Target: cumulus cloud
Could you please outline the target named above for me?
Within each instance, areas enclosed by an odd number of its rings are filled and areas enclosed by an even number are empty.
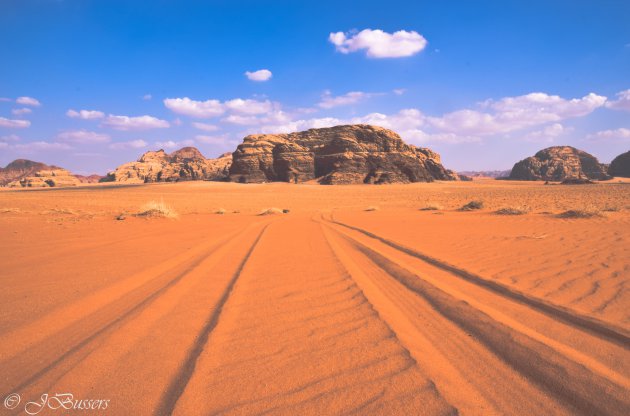
[[[14,134],[8,134],[10,135],[0,136],[0,142],[6,143],[11,142],[17,142],[21,140],[20,137]]]
[[[392,91],[394,94],[399,96],[402,95],[406,92],[406,89],[402,88],[397,88],[399,89],[393,89]]]
[[[613,140],[630,141],[630,129],[626,128],[620,128],[616,129],[611,129],[607,130],[599,131],[595,133],[588,135],[587,138],[593,140]]]
[[[83,130],[75,130],[71,131],[65,131],[58,134],[57,138],[62,141],[76,143],[84,144],[95,143],[105,143],[110,141],[110,136],[106,134],[91,131]]]
[[[549,143],[554,141],[554,139],[567,133],[573,130],[572,128],[568,128],[559,123],[554,123],[547,126],[541,130],[534,131],[527,134],[524,137],[526,140],[534,142],[547,142]]]
[[[526,95],[514,97],[507,97],[497,101],[489,100],[479,104],[483,111],[465,109],[449,113],[439,117],[427,117],[428,123],[437,129],[447,132],[472,135],[491,135],[509,132],[552,122],[556,122],[571,118],[584,116],[603,106],[607,98],[591,93],[581,98],[571,99],[565,99],[555,95],[550,95],[543,93],[532,93]]]
[[[197,118],[209,118],[221,115],[225,112],[223,106],[219,100],[212,99],[204,101],[199,101],[193,100],[187,97],[182,98],[168,98],[163,100],[165,106],[175,113]]]
[[[167,128],[171,125],[166,121],[152,116],[146,115],[134,117],[115,115],[110,114],[103,120],[102,125],[116,130],[127,131],[146,130],[160,128]]]
[[[363,92],[359,91],[349,92],[343,95],[337,96],[333,96],[330,91],[325,91],[320,102],[318,104],[319,107],[326,109],[342,106],[355,104],[365,100],[377,94]]]
[[[138,139],[134,140],[122,142],[118,142],[112,143],[108,147],[115,150],[134,149],[144,148],[148,146],[147,142],[141,139]]]
[[[11,113],[16,116],[21,116],[32,113],[32,110],[29,108],[20,108],[16,109],[12,109]]]
[[[253,81],[262,82],[267,81],[272,78],[272,72],[266,69],[262,69],[255,71],[251,72],[246,70],[245,74],[248,79]]]
[[[33,106],[37,107],[41,105],[41,103],[36,99],[31,97],[24,96],[16,98],[16,103],[23,105]]]
[[[105,116],[103,112],[94,110],[81,110],[77,111],[70,108],[66,113],[67,116],[71,118],[77,118],[89,120],[90,119],[100,119]]]
[[[72,147],[66,143],[54,142],[38,141],[34,141],[36,142],[20,143],[10,146],[14,149],[24,151],[33,151],[56,150],[62,150],[71,149]]]
[[[13,128],[27,128],[31,125],[30,121],[26,120],[21,120],[9,119],[2,117],[0,117],[0,127]]]
[[[201,143],[217,145],[226,145],[232,143],[224,136],[214,136],[202,135],[198,135],[194,137],[196,141]]]
[[[192,125],[197,129],[209,132],[216,131],[219,129],[216,125],[198,122],[193,122]]]
[[[155,142],[155,145],[160,148],[165,149],[171,149],[180,148],[188,146],[193,146],[195,141],[191,140],[187,140],[179,141],[167,140],[169,141],[161,141]]]
[[[427,40],[417,32],[401,30],[393,33],[388,33],[381,30],[365,29],[357,33],[346,33],[342,32],[330,33],[329,37],[329,41],[335,45],[337,51],[346,54],[365,49],[368,57],[377,58],[395,58],[412,56],[423,50],[427,44]]]
[[[606,102],[606,107],[617,110],[621,110],[630,111],[630,89],[623,91],[616,94],[617,99],[613,101]]]
[[[245,114],[262,114],[271,111],[274,107],[273,103],[269,100],[261,101],[250,99],[242,99],[238,98],[224,102],[225,108],[226,108],[234,112]]]

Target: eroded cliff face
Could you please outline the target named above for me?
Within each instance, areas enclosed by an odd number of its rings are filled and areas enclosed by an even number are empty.
[[[630,177],[630,151],[629,151],[615,157],[611,163],[608,170],[609,175],[613,176],[622,177]]]
[[[516,163],[511,172],[509,179],[520,180],[538,180],[559,181],[576,178],[587,179],[604,180],[609,178],[605,166],[600,163],[595,157],[581,150],[568,146],[556,146],[544,149],[536,153],[533,157],[529,157]]]
[[[7,187],[64,187],[81,185],[81,181],[69,171],[59,168],[47,170],[40,170],[29,176],[25,176],[8,184]]]
[[[172,182],[192,180],[223,180],[227,177],[232,158],[231,154],[227,153],[215,159],[206,159],[195,147],[185,147],[168,155],[164,150],[150,151],[142,155],[138,161],[124,164],[108,174],[102,181],[109,182],[147,183],[152,182]]]
[[[435,180],[459,180],[458,175],[442,166],[439,155],[431,150],[406,144],[395,132],[383,128],[367,125],[346,125],[327,128],[315,129],[289,134],[262,134],[246,136],[233,155],[233,161],[229,171],[229,180],[243,183],[280,181],[289,182],[302,182],[317,179],[321,184],[391,183],[429,182]]]

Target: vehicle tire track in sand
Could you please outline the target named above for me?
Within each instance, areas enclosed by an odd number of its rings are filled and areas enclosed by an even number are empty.
[[[224,306],[231,294],[233,289],[245,266],[264,234],[269,224],[267,224],[263,229],[245,255],[221,296],[208,320],[197,336],[195,342],[187,356],[177,375],[173,378],[160,402],[155,414],[158,415],[171,415],[176,405],[179,398],[185,389],[194,371],[198,359],[208,341],[209,335],[218,323]]]
[[[444,317],[465,331],[472,334],[486,347],[517,371],[543,388],[544,392],[558,398],[569,408],[581,414],[595,414],[608,415],[623,414],[630,406],[627,394],[628,390],[627,379],[616,374],[611,370],[605,372],[612,377],[607,377],[586,367],[580,362],[575,362],[572,355],[566,356],[548,345],[502,322],[497,321],[479,309],[423,279],[394,260],[371,248],[364,241],[360,241],[346,233],[334,230],[358,251],[362,253],[389,276],[420,296]]]
[[[250,227],[245,227],[224,238],[192,252],[176,256],[151,269],[149,275],[136,287],[127,288],[119,284],[113,285],[122,289],[113,292],[111,287],[102,290],[112,297],[90,305],[86,299],[82,299],[56,313],[59,317],[48,316],[24,329],[20,328],[17,335],[12,340],[13,355],[5,354],[8,348],[3,348],[2,361],[0,367],[4,373],[22,376],[22,380],[10,387],[3,383],[1,391],[20,391],[35,383],[42,377],[61,364],[69,364],[72,356],[76,355],[75,364],[90,351],[82,351],[88,345],[147,308],[157,299],[182,280],[223,246],[235,240]],[[57,320],[57,325],[46,326],[45,323]],[[74,365],[70,365],[63,373],[70,371]],[[84,310],[86,306],[90,306],[86,314]],[[134,280],[133,276],[125,282]],[[36,331],[29,331],[32,327]],[[15,338],[22,342],[16,342]]]
[[[460,268],[437,259],[358,227],[337,221],[331,217],[330,222],[361,233],[377,240],[393,248],[460,277],[485,288],[493,291],[502,296],[508,297],[537,309],[555,319],[559,319],[617,343],[622,346],[630,346],[630,334],[624,329],[591,317],[582,315],[575,311],[530,296],[497,282],[489,280]]]
[[[413,358],[371,306],[355,283],[335,258],[322,232],[322,227],[306,218],[296,216],[273,223],[249,260],[224,307],[220,318],[197,362],[196,368],[174,410],[174,415],[209,414],[284,414],[288,415],[379,414],[451,415],[457,412],[440,394],[433,382],[420,371]]]

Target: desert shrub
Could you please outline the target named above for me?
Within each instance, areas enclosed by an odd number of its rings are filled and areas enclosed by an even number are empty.
[[[568,210],[557,215],[558,218],[587,218],[600,217],[603,215],[599,211],[595,210]]]
[[[370,206],[365,209],[365,211],[371,212],[369,211],[378,211],[379,209],[378,207],[374,206]]]
[[[258,215],[262,216],[269,215],[273,215],[282,214],[283,212],[281,209],[272,207],[272,208],[265,209],[258,214]]]
[[[500,209],[495,212],[498,215],[522,215],[526,214],[530,211],[529,210],[525,208],[510,207],[506,207]]]
[[[429,204],[419,209],[421,211],[432,211],[443,210],[443,208],[441,205],[437,204]]]
[[[215,209],[214,214],[220,215],[223,215],[227,213],[226,209],[220,208],[216,210]]]
[[[477,200],[473,200],[462,206],[459,210],[462,211],[469,211],[482,209],[484,205],[483,201]]]
[[[134,214],[137,216],[144,217],[156,217],[173,218],[177,218],[178,215],[174,209],[170,206],[166,204],[162,201],[151,201],[143,206],[138,213]]]

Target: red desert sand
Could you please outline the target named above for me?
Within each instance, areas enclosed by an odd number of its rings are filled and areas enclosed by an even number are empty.
[[[630,409],[630,184],[616,181],[585,186],[547,186],[537,183],[483,181],[379,186],[336,186],[273,184],[249,185],[203,182],[130,186],[93,185],[74,189],[0,191],[0,317],[0,394],[18,393],[23,400],[37,401],[43,394],[70,393],[77,399],[108,400],[107,415],[338,415],[628,415]],[[470,201],[482,201],[481,209],[459,210]]]

